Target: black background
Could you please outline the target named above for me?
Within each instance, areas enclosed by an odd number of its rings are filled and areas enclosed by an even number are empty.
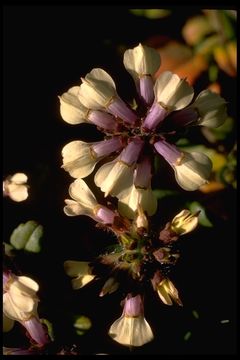
[[[44,226],[44,236],[41,254],[20,253],[15,262],[19,271],[34,278],[40,285],[40,297],[39,314],[53,323],[57,346],[76,344],[82,354],[104,353],[117,354],[129,354],[129,349],[114,342],[107,335],[108,328],[121,314],[120,302],[122,298],[121,291],[99,299],[98,294],[103,283],[99,281],[77,291],[71,289],[70,279],[63,272],[63,260],[90,260],[101,251],[102,247],[113,242],[110,235],[95,229],[93,220],[83,217],[67,218],[63,212],[64,199],[68,197],[68,187],[72,180],[61,167],[61,149],[67,143],[75,139],[90,140],[100,139],[100,135],[93,127],[85,125],[72,126],[64,122],[60,117],[58,96],[80,82],[80,77],[84,77],[93,67],[101,67],[110,73],[117,85],[119,94],[127,100],[135,89],[122,63],[122,55],[117,50],[117,46],[133,47],[153,36],[161,34],[181,41],[181,28],[189,16],[199,13],[199,9],[185,8],[173,10],[171,19],[151,20],[130,14],[127,7],[95,6],[14,6],[4,6],[3,69],[4,86],[3,99],[4,108],[3,121],[3,177],[21,171],[29,176],[30,198],[22,203],[15,203],[5,197],[3,201],[3,241],[8,242],[11,232],[21,223],[34,219]],[[193,234],[185,236],[181,241],[181,257],[171,277],[178,289],[184,304],[184,308],[164,306],[150,288],[145,300],[145,315],[155,334],[154,341],[138,349],[131,350],[130,354],[234,354],[236,350],[236,254],[235,213],[236,203],[235,192],[230,188],[215,195],[205,196],[194,193],[181,195],[189,199],[202,200],[208,205],[209,215],[214,224],[214,228],[199,227]],[[94,325],[83,337],[75,335],[72,323],[74,314],[88,315]],[[168,219],[180,210],[183,198],[179,200],[162,200],[159,204],[159,216]],[[230,104],[230,113],[235,114],[235,83],[222,73],[223,95]],[[20,327],[16,326],[12,332],[5,335],[4,345],[16,347],[27,343],[20,333]],[[197,90],[202,90],[207,83],[205,74],[200,82],[196,84]],[[193,334],[187,342],[183,339],[188,330]],[[195,309],[199,314],[199,319],[195,319],[191,312]],[[164,186],[164,179],[160,178],[159,187]],[[224,319],[230,319],[226,325],[219,322]],[[166,173],[169,179],[173,176]]]

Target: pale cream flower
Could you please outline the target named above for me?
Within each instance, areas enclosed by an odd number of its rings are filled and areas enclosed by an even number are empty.
[[[90,266],[89,267],[89,262],[81,261],[74,261],[68,260],[64,262],[64,268],[67,275],[75,278],[71,280],[73,289],[79,289],[83,287],[93,280],[96,276],[92,274],[92,270]]]
[[[125,300],[124,310],[122,316],[114,322],[110,328],[109,333],[112,339],[123,345],[128,346],[141,346],[153,340],[154,337],[150,326],[146,320],[144,316],[143,305],[142,300],[140,295],[135,296],[135,297],[128,295]]]
[[[6,196],[10,197],[13,201],[20,202],[26,200],[28,197],[28,187],[27,182],[28,178],[26,174],[22,173],[17,173],[12,176],[7,177],[3,182],[3,195]]]

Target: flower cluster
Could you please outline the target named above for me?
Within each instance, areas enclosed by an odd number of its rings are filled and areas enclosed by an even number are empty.
[[[176,263],[180,255],[176,245],[178,238],[197,228],[199,212],[192,214],[185,208],[170,221],[157,229],[152,227],[149,218],[157,212],[157,200],[152,190],[151,179],[154,173],[154,157],[159,154],[168,162],[174,172],[177,183],[185,190],[194,191],[207,182],[211,172],[212,164],[210,159],[203,153],[184,151],[176,146],[176,139],[181,136],[182,130],[192,126],[219,127],[227,117],[225,101],[218,95],[207,90],[202,91],[194,100],[194,91],[187,81],[168,71],[163,72],[154,82],[154,75],[160,67],[161,60],[158,52],[151,48],[141,45],[125,51],[123,64],[132,77],[136,86],[136,106],[132,107],[121,99],[117,92],[115,83],[109,74],[102,69],[95,68],[83,78],[80,86],[75,86],[59,97],[61,117],[70,124],[91,123],[105,134],[102,141],[88,143],[78,140],[66,144],[62,150],[63,162],[62,167],[75,179],[69,188],[70,199],[65,200],[64,213],[69,216],[86,215],[96,221],[99,228],[109,229],[118,241],[111,251],[106,249],[93,261],[78,261],[68,260],[64,262],[65,271],[72,279],[73,289],[79,289],[91,282],[104,278],[104,282],[99,296],[110,294],[124,286],[125,297],[122,302],[123,310],[121,317],[114,322],[109,330],[109,335],[116,341],[127,346],[140,346],[152,340],[154,336],[151,328],[144,315],[144,298],[149,287],[157,293],[163,304],[183,306],[178,291],[168,275],[169,271]],[[92,173],[97,165],[98,168],[94,176],[95,185],[104,193],[104,197],[112,196],[118,199],[117,209],[99,202],[83,179]]]
[[[176,180],[183,189],[190,191],[194,191],[207,182],[211,172],[212,164],[209,158],[203,153],[183,151],[172,142],[172,135],[176,137],[180,130],[187,127],[198,125],[212,127],[219,127],[226,118],[226,103],[219,95],[208,90],[202,91],[193,102],[194,93],[193,89],[185,79],[181,79],[176,75],[167,70],[159,76],[154,84],[153,75],[159,68],[161,63],[159,53],[155,50],[141,44],[124,52],[124,66],[131,75],[135,83],[137,92],[136,100],[137,106],[132,108],[120,98],[117,92],[115,83],[109,74],[102,69],[96,67],[82,79],[81,85],[73,87],[59,97],[61,117],[67,122],[74,125],[86,122],[97,126],[105,135],[103,141],[88,143],[79,140],[73,141],[64,146],[62,151],[63,161],[63,167],[73,178],[84,178],[92,173],[97,163],[104,159],[104,163],[97,171],[94,178],[96,184],[106,196],[115,196],[119,201],[119,213],[133,219],[139,204],[148,215],[152,216],[157,210],[157,201],[151,189],[151,179],[153,171],[153,156],[157,154],[162,156],[170,165],[174,171]],[[111,161],[107,160],[110,155],[116,157]]]

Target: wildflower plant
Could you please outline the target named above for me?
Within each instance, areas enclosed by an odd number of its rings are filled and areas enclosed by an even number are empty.
[[[91,282],[104,278],[105,282],[99,294],[100,297],[118,290],[123,292],[122,315],[110,326],[109,333],[113,340],[128,346],[141,346],[153,339],[154,335],[150,325],[144,316],[144,300],[149,291],[153,291],[165,305],[183,305],[178,291],[169,275],[171,268],[176,264],[180,254],[175,245],[180,237],[194,230],[198,224],[199,211],[192,213],[184,208],[160,228],[153,226],[152,217],[158,210],[157,199],[152,189],[151,178],[155,175],[154,164],[155,155],[165,159],[172,169],[178,185],[185,191],[195,191],[208,182],[213,164],[206,154],[199,152],[187,152],[178,147],[176,143],[187,129],[194,126],[218,127],[224,122],[227,116],[225,100],[219,95],[208,90],[203,90],[195,97],[193,87],[184,79],[169,71],[164,72],[155,80],[154,75],[162,64],[158,51],[140,44],[132,49],[126,50],[123,57],[124,66],[132,77],[136,87],[135,105],[131,106],[122,100],[118,93],[114,80],[104,69],[94,68],[81,80],[81,85],[73,86],[59,97],[61,117],[68,123],[74,125],[85,123],[94,124],[103,134],[103,140],[89,143],[79,140],[71,141],[62,148],[63,167],[74,179],[69,188],[70,199],[65,200],[64,213],[69,216],[85,215],[90,217],[96,222],[99,229],[108,229],[116,239],[115,246],[110,250],[104,248],[97,258],[86,261],[66,260],[64,264],[65,271],[72,279],[73,289],[79,289]],[[94,183],[103,192],[105,200],[98,199],[88,185],[88,176],[94,172]]]

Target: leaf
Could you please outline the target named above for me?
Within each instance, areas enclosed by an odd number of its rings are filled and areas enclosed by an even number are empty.
[[[13,247],[18,250],[24,249],[25,250],[31,252],[38,253],[40,250],[40,240],[43,234],[43,229],[42,225],[40,225],[35,221],[32,220],[28,221],[24,224],[20,224],[12,233],[10,237],[10,242]]]
[[[19,250],[24,248],[31,235],[35,229],[38,225],[37,222],[33,221],[28,221],[28,222],[24,224],[20,224],[12,233],[10,237],[10,242],[13,247]]]
[[[50,337],[51,341],[54,341],[54,336],[52,323],[46,319],[45,318],[41,318],[40,320],[42,324],[46,325],[49,337]]]
[[[192,202],[188,204],[187,205],[189,209],[192,213],[196,212],[200,210],[200,213],[198,218],[199,220],[199,224],[200,224],[205,227],[212,227],[213,225],[210,220],[209,220],[207,216],[204,208],[199,202],[195,201]]]
[[[40,244],[40,239],[42,238],[43,234],[43,227],[42,225],[38,225],[33,232],[30,237],[25,246],[25,250],[31,252],[37,253],[40,252],[41,249]]]

